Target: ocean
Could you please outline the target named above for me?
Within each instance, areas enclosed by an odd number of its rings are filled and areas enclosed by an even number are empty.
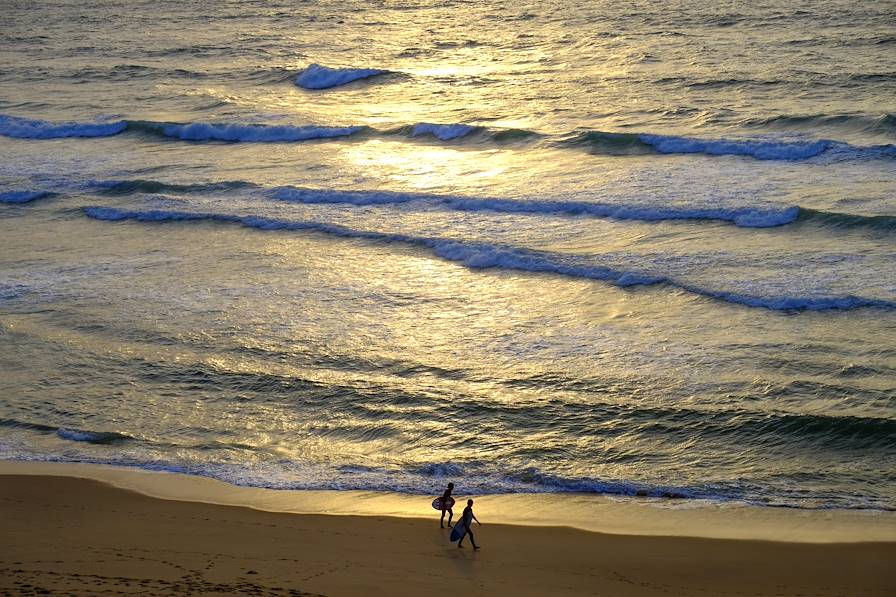
[[[570,492],[799,508],[896,509],[896,13],[892,2],[850,1],[787,2],[423,1],[9,1],[0,33],[0,459],[100,463],[193,474],[251,487],[387,491],[438,495],[450,480],[462,495]]]

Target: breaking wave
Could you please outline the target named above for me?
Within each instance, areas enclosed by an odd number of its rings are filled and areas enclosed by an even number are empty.
[[[819,155],[831,147],[833,142],[825,140],[784,141],[748,139],[743,140],[727,139],[706,139],[638,133],[618,133],[594,131],[588,131],[575,135],[567,140],[570,145],[587,146],[592,153],[614,155],[659,153],[668,154],[740,155],[765,160],[805,160]]]
[[[130,435],[114,432],[106,432],[88,431],[66,428],[59,428],[56,433],[60,438],[72,441],[99,444],[107,444],[120,442],[135,439]]]
[[[272,197],[278,200],[310,204],[348,204],[358,206],[408,203],[413,202],[460,211],[489,211],[505,213],[569,215],[583,215],[606,218],[647,221],[701,219],[728,221],[742,227],[771,227],[789,224],[798,218],[800,211],[797,206],[728,208],[720,207],[673,207],[642,205],[624,205],[578,201],[519,200],[430,195],[403,193],[353,191],[337,191],[288,187],[281,187],[273,190]]]
[[[359,80],[391,73],[391,71],[378,69],[338,68],[332,68],[316,64],[311,64],[298,75],[295,81],[296,85],[306,89],[319,90],[341,86]]]
[[[34,119],[29,119],[6,115],[0,115],[0,135],[13,138],[30,139],[50,139],[74,137],[102,137],[116,135],[128,129],[128,121],[83,123],[75,122],[52,122]]]
[[[342,127],[307,125],[280,125],[225,123],[174,123],[147,121],[132,121],[126,120],[108,123],[51,122],[0,115],[0,135],[25,139],[50,139],[72,137],[101,137],[117,135],[127,131],[156,135],[168,138],[189,141],[264,142],[288,142],[349,136],[367,128],[362,126],[348,126]]]
[[[823,140],[807,141],[782,141],[710,139],[702,139],[683,137],[643,134],[639,134],[639,139],[662,153],[678,154],[697,153],[709,155],[742,155],[764,160],[802,160],[817,156],[832,146],[830,141]]]
[[[89,431],[72,428],[60,427],[39,423],[25,422],[13,419],[0,418],[0,427],[19,429],[25,429],[42,433],[55,433],[59,438],[71,441],[98,444],[107,444],[121,442],[136,439],[132,436],[124,433],[114,432]]]
[[[425,135],[431,135],[441,140],[449,140],[465,136],[476,130],[476,127],[463,124],[446,124],[419,123],[414,125],[411,132],[411,136],[415,137]]]
[[[745,156],[761,160],[802,161],[826,154],[833,154],[842,159],[896,158],[896,145],[857,146],[836,140],[769,136],[757,138],[703,138],[643,133],[626,133],[595,131],[579,131],[564,135],[554,135],[519,129],[497,129],[465,123],[419,123],[382,129],[361,125],[339,126],[203,122],[184,123],[129,120],[87,123],[71,122],[55,122],[0,115],[0,135],[25,139],[49,139],[71,137],[99,137],[116,135],[129,131],[183,141],[204,142],[209,141],[271,143],[350,137],[359,133],[386,138],[398,136],[410,139],[425,137],[460,143],[493,143],[497,145],[531,143],[564,148],[580,148],[597,155],[689,154]]]
[[[149,122],[132,122],[131,128],[147,132],[159,134],[166,137],[190,141],[260,142],[291,142],[349,136],[365,128],[357,126],[344,127],[277,125],[247,124],[218,124],[214,123],[168,124]]]
[[[84,213],[93,219],[110,221],[171,222],[200,221],[228,223],[261,230],[311,231],[347,238],[352,238],[389,243],[399,243],[427,248],[440,258],[459,263],[471,269],[502,269],[538,273],[557,274],[571,277],[603,281],[621,287],[667,284],[693,294],[751,307],[790,311],[809,311],[873,307],[891,309],[896,308],[896,302],[853,295],[829,296],[774,296],[752,295],[707,288],[661,275],[579,262],[561,254],[476,242],[381,232],[358,230],[339,225],[313,221],[295,221],[263,217],[213,213],[158,210],[126,210],[108,207],[84,207]]]
[[[751,228],[777,227],[792,224],[810,224],[839,229],[869,229],[881,231],[896,231],[896,215],[865,215],[819,210],[792,205],[763,205],[736,207],[670,206],[632,203],[628,204],[536,199],[509,199],[379,191],[346,191],[288,186],[265,188],[251,182],[238,180],[185,184],[170,183],[151,180],[136,179],[104,181],[97,183],[104,195],[118,196],[139,193],[168,193],[183,194],[221,192],[245,189],[257,189],[266,196],[277,201],[316,205],[324,204],[365,206],[414,204],[427,208],[521,214],[582,216],[643,221],[688,220],[710,220],[730,222],[740,227]],[[18,196],[37,198],[54,194],[49,192],[13,191],[8,193],[12,199],[3,199],[5,194],[0,194],[0,202],[19,202]]]
[[[180,184],[141,179],[132,179],[130,180],[111,180],[98,183],[104,194],[113,195],[126,195],[136,193],[159,193],[168,192],[186,194],[233,190],[258,186],[246,181],[227,181],[203,183]]]
[[[856,146],[844,142],[822,139],[805,139],[781,138],[710,139],[682,136],[659,135],[644,133],[624,133],[593,131],[585,131],[566,136],[560,143],[567,146],[587,148],[592,154],[609,155],[665,154],[700,154],[712,156],[734,155],[750,157],[761,160],[801,161],[813,158],[826,153],[835,153],[842,158],[887,158],[896,157],[896,145]]]

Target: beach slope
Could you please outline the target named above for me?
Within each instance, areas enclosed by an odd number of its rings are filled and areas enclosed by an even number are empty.
[[[460,595],[763,595],[880,596],[896,594],[896,543],[840,543],[820,544],[598,534],[566,528],[489,525],[475,528],[482,551],[456,548],[434,520],[386,517],[305,515],[266,512],[240,507],[157,499],[88,479],[29,475],[1,475],[0,480],[0,537],[0,594],[32,594],[63,592],[70,594],[138,594],[367,595],[372,591],[387,595],[455,594]]]

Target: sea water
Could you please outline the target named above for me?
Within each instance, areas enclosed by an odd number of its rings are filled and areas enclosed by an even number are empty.
[[[665,496],[803,508],[896,509],[896,13],[889,2],[823,0],[806,5],[783,2],[426,1],[30,2],[4,2],[0,49],[0,458],[88,462],[192,473],[247,486],[299,489],[356,489],[438,494],[452,480],[462,495],[536,491]]]

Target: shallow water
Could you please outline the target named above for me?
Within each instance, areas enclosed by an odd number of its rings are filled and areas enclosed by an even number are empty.
[[[0,457],[101,462],[189,472],[251,486],[437,492],[450,479],[465,493],[566,491],[683,496],[801,507],[896,508],[896,266],[896,54],[892,10],[884,4],[822,2],[805,11],[772,2],[741,5],[565,3],[548,10],[537,3],[221,3],[213,15],[196,2],[10,4],[0,51]]]

